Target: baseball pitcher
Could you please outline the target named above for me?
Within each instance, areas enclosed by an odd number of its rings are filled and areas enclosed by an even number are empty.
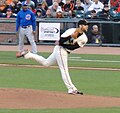
[[[68,90],[68,94],[78,94],[83,95],[83,92],[79,91],[78,90],[72,82],[69,74],[68,65],[68,54],[72,51],[78,48],[82,47],[87,43],[88,39],[85,33],[88,29],[88,22],[85,20],[80,20],[78,23],[78,28],[73,28],[69,29],[62,34],[60,40],[55,43],[56,45],[54,49],[52,54],[46,59],[43,57],[36,54],[34,54],[30,52],[24,52],[20,55],[16,57],[20,57],[24,56],[25,59],[33,59],[40,63],[41,64],[45,66],[49,66],[54,64],[57,63],[61,72],[62,78]]]

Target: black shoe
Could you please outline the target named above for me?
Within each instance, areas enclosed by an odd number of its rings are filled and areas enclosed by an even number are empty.
[[[67,94],[70,94],[75,95],[76,94],[83,95],[83,92],[81,92],[77,90],[73,91]]]
[[[84,95],[83,94],[83,92],[77,91],[76,90],[76,94]]]

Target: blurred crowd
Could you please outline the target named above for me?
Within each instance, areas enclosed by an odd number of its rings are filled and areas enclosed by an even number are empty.
[[[15,18],[18,12],[21,10],[22,2],[26,2],[31,10],[32,10],[37,18],[82,18],[98,20],[119,20],[120,12],[120,0],[83,0],[1,0],[0,3],[0,18]]]

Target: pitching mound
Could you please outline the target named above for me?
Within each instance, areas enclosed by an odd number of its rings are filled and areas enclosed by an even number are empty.
[[[58,92],[44,91],[39,90],[25,89],[13,89],[1,88],[0,91],[0,108],[5,108],[22,109],[34,109],[57,108],[92,108],[109,107],[115,107],[119,106],[120,108],[120,98],[110,97],[104,97],[88,95],[82,95],[84,96],[78,95],[72,95],[65,93]]]

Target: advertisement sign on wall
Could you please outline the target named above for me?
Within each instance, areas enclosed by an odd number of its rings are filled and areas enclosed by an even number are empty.
[[[39,23],[39,40],[48,40],[52,41],[59,40],[60,36],[60,23]]]

